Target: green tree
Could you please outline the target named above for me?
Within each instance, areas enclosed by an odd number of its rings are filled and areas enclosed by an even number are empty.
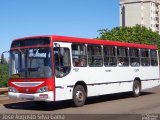
[[[157,45],[160,50],[160,35],[157,33],[152,31],[152,30],[145,27],[143,26],[137,25],[133,27],[116,27],[110,30],[106,29],[102,29],[98,31],[99,33],[99,37],[96,38],[98,39],[109,40],[122,41],[132,43],[149,44],[153,45]]]
[[[7,86],[8,78],[8,64],[0,64],[0,87],[6,87]]]

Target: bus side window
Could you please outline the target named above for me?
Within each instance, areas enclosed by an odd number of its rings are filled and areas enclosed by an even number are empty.
[[[117,50],[118,62],[118,66],[129,66],[129,61],[128,48],[120,47],[118,47]]]
[[[141,65],[144,66],[150,66],[149,52],[149,50],[147,49],[141,49]]]
[[[102,49],[103,48],[99,45],[89,45],[87,46],[88,56],[88,63],[90,67],[102,67],[103,65]]]
[[[72,44],[72,58],[73,66],[76,67],[86,67],[87,65],[87,59],[86,48],[85,44]]]
[[[135,66],[140,66],[140,60],[139,49],[135,48],[131,48],[129,49],[130,57],[130,65],[134,67]]]
[[[104,55],[104,66],[117,66],[116,52],[116,48],[112,46],[104,46],[103,49],[104,47],[103,51]]]
[[[157,51],[155,50],[151,50],[150,53],[151,65],[154,66],[158,66],[157,53]]]

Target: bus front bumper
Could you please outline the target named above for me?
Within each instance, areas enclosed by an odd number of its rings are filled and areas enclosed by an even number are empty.
[[[8,94],[9,98],[13,99],[26,100],[41,101],[54,101],[54,94],[51,90],[50,92],[37,93],[33,94],[20,93],[8,92]]]

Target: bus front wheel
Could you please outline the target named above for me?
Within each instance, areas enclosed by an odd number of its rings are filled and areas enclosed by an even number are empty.
[[[75,106],[78,107],[83,106],[85,104],[86,98],[86,92],[83,86],[79,85],[78,85],[74,88],[73,93],[73,101]]]
[[[133,96],[136,97],[140,96],[141,90],[141,85],[139,81],[137,80],[135,80],[133,84]]]

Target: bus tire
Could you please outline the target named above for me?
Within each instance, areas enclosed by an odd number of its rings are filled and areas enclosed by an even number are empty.
[[[140,96],[141,92],[141,85],[139,81],[137,80],[135,80],[133,84],[133,96],[136,97]]]
[[[73,93],[73,101],[75,106],[78,107],[83,106],[85,104],[86,98],[86,92],[83,86],[79,85],[78,85],[74,88]]]

